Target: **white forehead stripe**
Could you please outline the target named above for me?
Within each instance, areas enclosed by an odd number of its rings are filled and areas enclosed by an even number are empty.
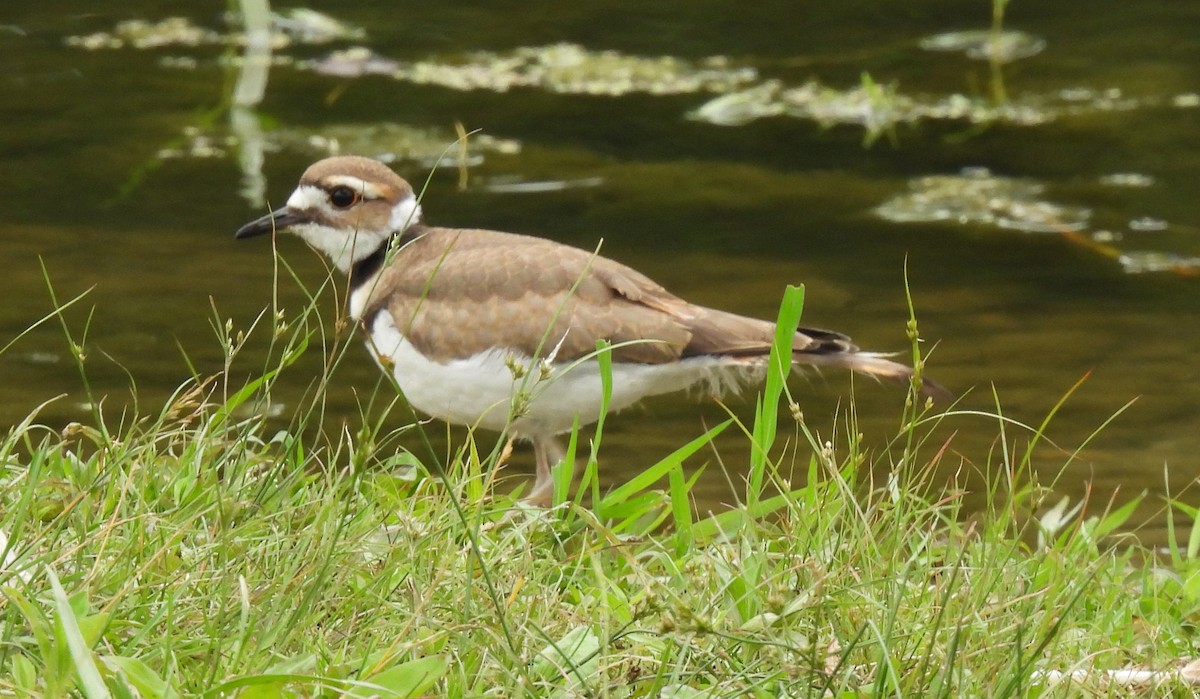
[[[302,211],[317,209],[323,207],[327,196],[324,191],[319,188],[312,185],[300,185],[291,195],[287,201],[287,206],[293,210]]]

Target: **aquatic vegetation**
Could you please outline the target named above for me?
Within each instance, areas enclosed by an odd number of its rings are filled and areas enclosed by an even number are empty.
[[[753,87],[717,97],[688,113],[687,118],[723,126],[739,126],[763,118],[778,116],[785,113],[785,105],[778,97],[782,84],[777,80],[772,80]]]
[[[1155,180],[1152,176],[1141,173],[1123,172],[1101,176],[1100,183],[1106,186],[1130,188],[1146,188],[1155,185]]]
[[[813,120],[825,126],[837,124],[852,124],[864,126],[870,133],[878,133],[898,123],[914,120],[914,103],[912,99],[898,94],[893,86],[882,87],[866,81],[864,85],[848,90],[835,90],[812,80],[801,87],[785,89],[780,81],[773,80],[751,88],[715,98],[689,113],[688,118],[724,126],[737,126],[762,118],[784,115]]]
[[[333,52],[321,59],[295,62],[298,67],[322,74],[348,78],[377,73],[407,82],[438,85],[449,89],[506,91],[515,87],[536,88],[558,93],[619,96],[628,93],[677,94],[700,92],[726,92],[756,80],[759,75],[754,67],[734,65],[727,57],[715,56],[692,62],[672,56],[641,57],[610,50],[590,50],[573,43],[560,43],[543,46],[521,47],[506,52],[478,51],[456,56],[433,57],[415,62],[404,62],[385,57],[362,45]],[[156,22],[129,20],[118,23],[112,31],[66,38],[68,46],[90,50],[126,48],[147,49],[170,46],[191,47],[206,45],[244,43],[244,35],[232,30],[223,32],[198,26],[185,17],[172,17]],[[272,15],[272,48],[280,49],[295,44],[320,44],[365,38],[365,32],[322,13],[304,9],[295,9]]]
[[[925,96],[902,93],[895,84],[885,88],[870,84],[840,90],[812,80],[798,87],[787,88],[779,81],[770,81],[736,92],[715,97],[688,114],[688,118],[724,126],[737,126],[759,119],[782,115],[815,121],[824,126],[843,124],[860,125],[873,132],[901,124],[914,124],[926,121],[959,121],[971,124],[1005,124],[1028,127],[1043,125],[1064,117],[1100,112],[1123,111],[1156,104],[1159,100],[1126,98],[1120,90],[1067,89],[1051,95],[1031,94],[1000,102],[982,97],[959,94]]]
[[[1116,261],[1129,273],[1169,272],[1188,276],[1200,273],[1200,258],[1170,252],[1126,251],[1114,246],[1123,239],[1120,234],[1106,230],[1088,231],[1093,213],[1087,207],[1059,204],[1044,199],[1045,185],[1029,179],[997,176],[984,168],[966,168],[958,175],[937,175],[914,178],[909,184],[909,191],[895,196],[875,208],[874,213],[887,220],[902,223],[923,223],[948,222],[960,225],[987,225],[1030,233],[1054,233],[1062,235],[1069,241]],[[1129,173],[1119,173],[1101,179],[1108,186],[1147,187],[1154,183],[1151,177]],[[1166,230],[1170,225],[1162,219],[1146,216],[1129,220],[1128,227],[1131,232],[1142,233]]]
[[[141,20],[128,20],[119,22],[111,32],[97,32],[92,34],[66,37],[65,42],[68,46],[89,50],[116,49],[127,47],[138,49],[147,49],[168,46],[186,46],[190,47],[221,43],[223,39],[222,35],[214,30],[196,26],[190,19],[183,17],[170,17],[156,22]]]
[[[364,29],[343,22],[323,13],[306,8],[291,8],[272,15],[272,28],[297,43],[312,45],[344,40],[361,40],[367,35]]]
[[[1155,232],[1167,230],[1169,226],[1168,222],[1158,218],[1147,216],[1143,216],[1137,218],[1131,219],[1128,224],[1131,231],[1146,232]]]
[[[719,55],[692,61],[673,56],[636,56],[613,50],[596,50],[572,43],[519,47],[505,51],[475,51],[454,55],[437,55],[413,61],[389,57],[362,43],[332,51],[319,59],[302,59],[278,53],[269,57],[269,63],[347,80],[371,74],[410,83],[463,91],[478,90],[505,92],[515,89],[538,89],[553,93],[617,97],[629,94],[670,95],[704,93],[716,95],[685,115],[690,119],[723,126],[740,126],[760,119],[784,116],[813,121],[824,126],[853,125],[864,127],[871,138],[896,126],[931,121],[959,121],[971,124],[1006,124],[1033,127],[1067,117],[1169,104],[1177,108],[1200,107],[1200,96],[1190,93],[1170,97],[1130,97],[1118,88],[1067,87],[1048,94],[1027,93],[1010,99],[1003,90],[989,97],[959,93],[922,95],[902,92],[897,84],[866,79],[851,88],[837,88],[813,79],[796,86],[777,78],[762,80],[754,62]],[[246,39],[236,30],[219,31],[200,27],[185,18],[175,17],[156,22],[132,20],[119,23],[113,31],[66,38],[67,45],[87,49],[193,47],[211,44],[239,45]],[[1045,48],[1045,40],[1019,31],[972,30],[939,34],[922,39],[918,45],[926,51],[951,51],[1000,64],[1036,55]],[[294,44],[322,44],[337,41],[363,41],[365,31],[311,10],[296,9],[272,16],[272,47],[278,50]],[[171,55],[159,61],[168,68],[193,69],[199,65],[196,57]]]
[[[920,48],[927,51],[944,52],[961,52],[971,59],[1007,63],[1036,55],[1046,48],[1046,40],[1024,32],[1013,30],[994,31],[990,30],[967,30],[942,33],[923,38],[919,43]]]
[[[1200,257],[1191,257],[1169,252],[1145,251],[1132,251],[1123,253],[1117,258],[1125,271],[1132,274],[1147,273],[1170,272],[1189,275],[1200,274]]]
[[[156,21],[137,19],[119,21],[113,30],[68,37],[64,40],[68,46],[89,50],[118,49],[122,48],[151,49],[166,47],[190,47],[244,43],[244,34],[234,30],[220,31],[199,26],[188,18],[175,16]],[[322,44],[340,40],[360,40],[366,36],[364,30],[341,22],[328,15],[305,8],[294,8],[271,15],[271,45],[275,48],[282,48],[295,44]],[[231,24],[235,18],[227,17]]]
[[[390,75],[400,68],[400,62],[379,55],[367,47],[356,46],[333,52],[324,58],[306,63],[306,67],[319,74],[337,77],[357,77],[365,75]]]
[[[919,177],[909,182],[909,192],[891,198],[876,208],[875,213],[884,219],[897,222],[923,222],[950,221],[962,224],[982,224],[1034,233],[1055,233],[1067,230],[1076,231],[1086,229],[1091,215],[1090,209],[1057,204],[1042,199],[1045,189],[1044,185],[1030,180],[996,176],[984,168],[968,168],[958,175],[938,175]]]
[[[631,93],[678,94],[701,92],[725,92],[758,79],[757,71],[753,67],[733,65],[728,58],[716,56],[693,62],[670,56],[646,57],[634,56],[611,50],[589,50],[577,44],[560,43],[545,46],[521,47],[506,52],[478,51],[459,56],[435,57],[415,62],[399,62],[379,56],[361,46],[337,52],[320,60],[304,63],[300,66],[322,74],[345,75],[374,73],[387,75],[399,81],[436,85],[457,90],[488,90],[502,92],[515,88],[537,88],[556,93],[618,96]]]
[[[482,164],[488,154],[515,154],[521,151],[520,141],[477,133],[466,139],[463,152],[448,149],[459,137],[450,129],[426,128],[388,122],[362,124],[330,124],[316,128],[282,127],[266,132],[262,135],[264,147],[271,151],[283,150],[321,157],[345,153],[367,153],[387,162],[410,161],[426,167],[449,163],[470,167]],[[181,142],[158,151],[159,158],[224,158],[238,146],[238,137],[227,129],[186,127]]]

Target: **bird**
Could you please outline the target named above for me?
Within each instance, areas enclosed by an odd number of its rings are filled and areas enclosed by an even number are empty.
[[[600,419],[602,410],[619,411],[645,398],[700,386],[715,392],[734,390],[764,374],[775,333],[775,323],[689,303],[638,271],[593,252],[540,237],[482,229],[460,229],[426,225],[415,189],[384,163],[370,158],[343,155],[322,159],[307,167],[285,205],[238,228],[237,240],[289,230],[325,256],[348,280],[348,316],[362,329],[368,349],[382,370],[390,374],[411,407],[445,422],[500,432],[533,445],[536,479],[523,501],[540,507],[552,504],[554,484],[552,469],[565,458],[557,436]],[[910,381],[914,370],[879,353],[862,351],[840,332],[800,327],[793,336],[793,366],[840,367],[882,378]],[[611,394],[606,405],[597,342],[611,343]],[[939,398],[950,394],[933,381],[923,380],[922,393]]]

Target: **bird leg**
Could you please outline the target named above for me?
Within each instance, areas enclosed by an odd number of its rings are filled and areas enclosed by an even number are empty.
[[[542,507],[548,507],[553,504],[554,482],[552,467],[564,461],[565,453],[555,438],[542,436],[531,438],[535,454],[536,470],[536,477],[534,485],[524,499],[526,504]],[[573,463],[569,467],[573,471]]]

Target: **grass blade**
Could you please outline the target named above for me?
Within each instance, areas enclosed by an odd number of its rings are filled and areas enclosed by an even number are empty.
[[[93,654],[84,639],[68,597],[57,576],[52,569],[47,568],[47,574],[52,588],[54,603],[61,632],[65,639],[84,694],[89,699],[111,699],[111,694],[102,679]]]

